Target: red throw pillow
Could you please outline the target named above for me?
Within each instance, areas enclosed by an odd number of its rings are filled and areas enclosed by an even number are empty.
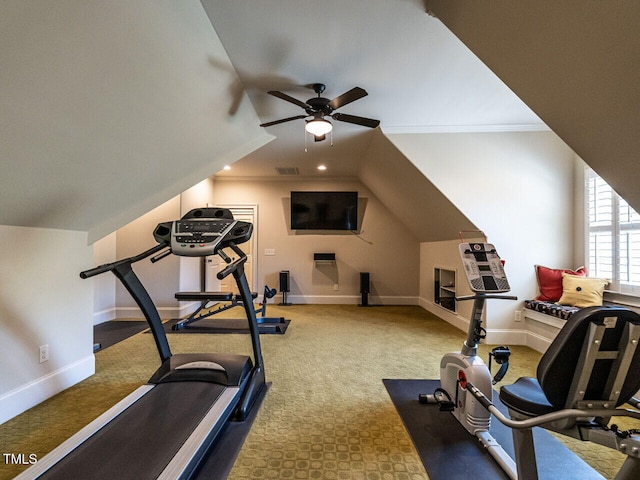
[[[587,273],[585,267],[581,267],[575,270],[565,269],[552,269],[542,266],[536,265],[536,273],[540,295],[535,299],[537,300],[551,302],[557,302],[561,297],[563,293],[562,272],[571,275],[586,277]]]

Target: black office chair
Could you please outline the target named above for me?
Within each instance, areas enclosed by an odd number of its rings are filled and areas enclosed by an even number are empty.
[[[638,399],[633,397],[640,389],[640,315],[623,307],[586,307],[574,315],[561,330],[541,359],[537,371],[537,379],[522,377],[513,384],[504,386],[500,389],[500,399],[508,408],[512,421],[525,421],[525,425],[540,424],[534,419],[545,420],[543,427],[581,440],[590,441],[617,449],[628,456],[615,479],[640,479],[640,434],[636,431],[621,432],[608,425],[612,416],[640,417],[638,410],[620,408],[625,402],[639,408]],[[512,427],[519,479],[536,479],[537,472],[531,427],[522,428],[522,424]]]

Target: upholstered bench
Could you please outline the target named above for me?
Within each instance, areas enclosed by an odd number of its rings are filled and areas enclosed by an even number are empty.
[[[559,329],[577,312],[581,309],[590,306],[603,305],[603,296],[604,286],[609,282],[604,279],[586,277],[587,271],[583,266],[575,270],[563,269],[553,269],[536,264],[535,268],[539,294],[535,299],[525,301],[523,315],[526,320],[545,324]]]
[[[525,300],[524,304],[525,308],[537,312],[555,317],[562,320],[567,320],[575,313],[581,309],[580,307],[565,305],[560,305],[554,302],[534,300]]]

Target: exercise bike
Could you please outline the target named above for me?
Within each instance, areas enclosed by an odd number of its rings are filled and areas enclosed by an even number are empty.
[[[510,352],[508,347],[500,346],[493,350],[490,357],[495,359],[501,366],[497,374],[492,378],[490,369],[477,353],[480,341],[487,335],[482,325],[482,319],[485,303],[487,299],[518,300],[515,296],[501,294],[511,290],[504,271],[502,262],[494,246],[488,243],[462,243],[458,246],[468,283],[475,295],[456,297],[456,301],[474,301],[467,337],[463,344],[461,351],[445,354],[441,360],[440,367],[441,386],[432,394],[421,394],[419,398],[421,403],[438,403],[441,410],[449,411],[468,432],[475,435],[504,469],[514,469],[515,463],[489,433],[491,415],[484,406],[466,390],[467,383],[472,383],[490,399],[493,385],[502,379],[507,370]]]
[[[420,395],[421,403],[439,403],[441,410],[448,410],[466,430],[477,438],[507,475],[514,480],[538,480],[538,471],[532,429],[537,426],[584,441],[590,441],[618,450],[627,456],[615,480],[630,480],[640,478],[640,430],[621,431],[616,425],[608,426],[611,417],[620,416],[640,419],[640,401],[633,396],[640,388],[640,315],[621,307],[598,306],[581,309],[561,330],[543,356],[537,369],[537,378],[522,377],[513,384],[500,387],[500,400],[509,409],[509,419],[492,402],[492,387],[505,373],[504,363],[508,363],[508,355],[496,377],[492,379],[490,370],[477,355],[477,346],[484,333],[481,324],[485,299],[517,299],[513,296],[499,295],[510,290],[501,262],[493,245],[485,243],[462,243],[459,247],[467,280],[475,294],[458,300],[475,300],[467,338],[460,353],[445,354],[441,361],[441,387],[431,395]],[[489,432],[491,415],[501,423],[512,429],[515,462]],[[636,409],[618,408],[625,404],[632,405]],[[506,353],[506,347],[498,347],[499,352]]]

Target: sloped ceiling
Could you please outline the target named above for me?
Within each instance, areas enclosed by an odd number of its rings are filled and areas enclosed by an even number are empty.
[[[342,108],[342,112],[381,120],[380,129],[373,130],[333,120],[333,137],[317,144],[305,137],[301,119],[265,128],[277,139],[233,164],[231,171],[219,172],[215,177],[257,177],[267,179],[277,176],[277,167],[296,167],[303,178],[357,177],[423,242],[458,238],[458,230],[476,228],[454,204],[382,134],[407,133],[418,135],[445,132],[483,132],[529,130],[548,130],[545,124],[492,72],[438,20],[428,15],[421,0],[361,0],[316,2],[309,0],[202,0],[203,5],[240,79],[235,91],[245,90],[262,123],[305,113],[300,107],[267,94],[268,90],[279,90],[303,102],[314,96],[309,84],[320,82],[328,86],[323,96],[333,98],[358,85],[370,94]],[[320,173],[315,167],[324,164],[328,169]]]
[[[329,141],[305,144],[302,121],[261,129],[259,123],[301,113],[296,106],[265,94],[275,88],[303,100],[313,96],[308,84],[321,81],[327,85],[326,97],[332,98],[358,85],[370,95],[343,108],[342,112],[380,119],[383,133],[413,133],[547,129],[542,117],[570,146],[636,206],[639,170],[634,165],[639,140],[632,131],[639,123],[636,62],[627,62],[638,57],[635,29],[638,18],[637,2],[616,2],[613,6],[592,2],[591,7],[571,8],[572,2],[486,2],[430,1],[426,4],[439,18],[427,14],[424,0],[364,0],[315,2],[310,0],[146,0],[106,2],[77,0],[44,3],[38,0],[6,0],[0,3],[0,58],[3,84],[0,94],[0,224],[87,230],[95,240],[235,161],[232,172],[219,175],[274,176],[276,166],[299,166],[302,175],[317,175],[317,163],[329,164],[325,176],[361,176],[375,142],[376,131],[336,121],[332,147]],[[474,49],[479,59],[447,27]],[[423,186],[435,188],[426,178]]]
[[[380,130],[373,133],[373,139],[367,153],[367,160],[360,165],[359,178],[408,229],[420,242],[430,242],[448,240],[459,238],[460,231],[478,230],[476,226],[428,179],[424,175]]]
[[[262,123],[305,113],[300,107],[267,94],[268,90],[279,90],[303,101],[315,96],[308,84],[319,82],[326,84],[325,98],[333,98],[357,85],[370,94],[340,109],[342,113],[380,119],[383,132],[412,133],[452,131],[489,131],[519,129],[547,129],[542,121],[438,20],[427,15],[422,0],[329,0],[322,2],[307,0],[202,0],[203,5],[239,77],[235,92],[246,91]],[[370,129],[333,120],[333,148],[329,139],[318,143],[308,140],[305,150],[304,119],[265,128],[278,139],[238,162],[230,172],[221,172],[219,176],[274,176],[276,166],[297,166],[302,175],[317,175],[316,166],[323,162],[328,168],[323,176],[355,176],[374,135]]]
[[[640,118],[640,39],[638,27],[640,23],[640,2],[632,1],[599,2],[592,0],[579,2],[550,0],[523,2],[500,0],[489,2],[475,2],[460,0],[425,0],[426,8],[440,20],[494,72],[555,132],[584,160],[614,187],[636,210],[640,210],[640,136],[639,132]]]
[[[270,141],[273,137],[258,127],[259,121],[251,105],[246,101],[230,112],[229,86],[238,82],[228,58],[199,2],[166,0],[100,1],[71,0],[44,2],[37,0],[3,0],[0,4],[0,59],[2,83],[0,98],[0,224],[88,231],[92,240],[110,232]]]

